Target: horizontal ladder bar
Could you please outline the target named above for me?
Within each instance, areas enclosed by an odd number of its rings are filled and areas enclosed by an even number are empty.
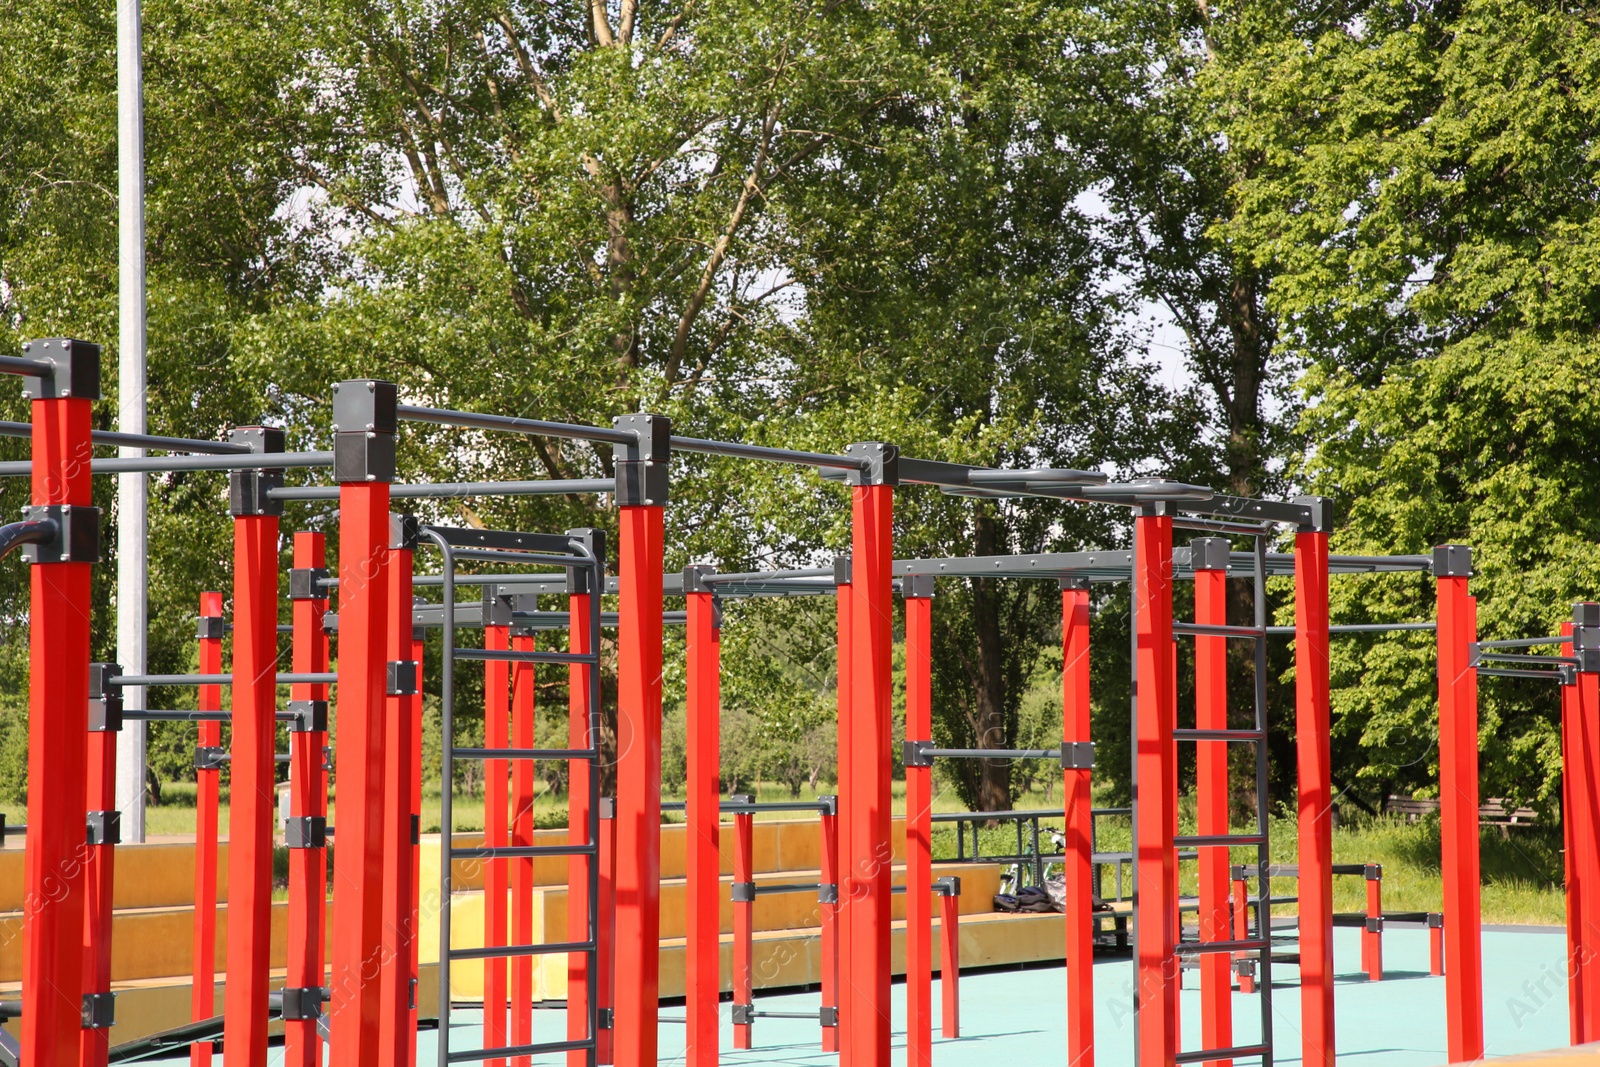
[[[595,942],[591,941],[565,942],[458,949],[451,949],[448,956],[452,960],[494,959],[580,952],[592,952],[596,950]]]
[[[1206,1063],[1238,1058],[1265,1057],[1271,1053],[1270,1045],[1258,1044],[1178,1053],[1175,1057],[1175,1063]]]
[[[456,748],[452,750],[452,760],[495,760],[596,759],[599,754],[597,749],[583,749],[501,748]]]
[[[453,858],[478,859],[506,859],[535,858],[549,856],[598,855],[598,848],[593,844],[570,844],[566,845],[528,846],[511,846],[448,848],[448,855]]]
[[[551,664],[569,663],[596,664],[600,661],[597,653],[571,653],[536,651],[468,649],[458,648],[452,652],[453,658],[482,661],[542,663]]]

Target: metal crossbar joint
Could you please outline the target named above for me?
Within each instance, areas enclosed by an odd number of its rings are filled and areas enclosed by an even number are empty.
[[[931,888],[936,895],[954,897],[959,897],[961,893],[961,880],[959,876],[943,876],[933,881]]]
[[[307,568],[290,568],[289,573],[289,599],[294,601],[327,599],[326,583],[331,575],[327,567],[309,567]]]
[[[825,904],[837,904],[839,900],[837,883],[820,883],[818,886],[818,902]]]
[[[732,1024],[737,1025],[752,1025],[754,1021],[754,1006],[750,1004],[742,1004],[737,1002],[732,1004]]]
[[[294,816],[285,820],[285,835],[286,847],[291,849],[326,848],[327,834],[326,816]]]
[[[290,700],[287,706],[290,732],[321,732],[327,730],[328,718],[328,702],[324,700]]]
[[[1363,865],[1363,874],[1365,879],[1369,881],[1378,881],[1382,879],[1383,875],[1383,869],[1381,864],[1368,863]]]
[[[284,987],[281,991],[281,1016],[285,1021],[308,1020],[315,1020],[322,1014],[321,1005],[324,998],[322,987]]]
[[[29,370],[24,379],[24,394],[28,399],[85,398],[93,400],[101,398],[100,346],[94,343],[68,338],[50,338],[26,341],[22,345],[24,359],[48,366],[48,372],[39,374]]]
[[[121,665],[113,663],[90,663],[89,681],[88,730],[92,732],[119,732],[123,725],[123,697],[121,689],[110,680],[123,674]]]
[[[100,538],[101,508],[83,505],[32,505],[24,508],[24,522],[53,522],[56,526],[56,536],[47,542],[23,544],[22,557],[27,563],[100,562]]]
[[[636,442],[627,444],[617,443],[613,445],[616,488],[614,498],[616,506],[664,506],[668,501],[671,421],[667,416],[640,413],[620,416],[613,420],[615,428],[635,433]]]
[[[195,763],[196,770],[218,770],[231,759],[226,748],[211,746],[200,746],[196,748]]]
[[[933,747],[933,742],[907,739],[903,743],[903,766],[910,768],[925,768],[934,766],[933,756],[926,754],[925,750]]]
[[[1442,913],[1427,913],[1426,922],[1428,928],[1437,928],[1442,929],[1444,924],[1444,917]]]
[[[754,902],[756,895],[754,882],[732,882],[730,890],[730,902],[737,903]]]
[[[221,639],[225,637],[228,629],[226,621],[222,616],[200,616],[197,620],[196,635],[198,639]]]
[[[1095,746],[1093,742],[1064,742],[1060,750],[1060,761],[1063,769],[1091,770],[1095,767],[1094,754]]]
[[[838,1018],[838,1008],[834,1006],[825,1005],[819,1008],[819,1022],[822,1027],[836,1027],[839,1025]]]
[[[387,662],[387,695],[396,696],[414,695],[418,693],[418,685],[419,663],[413,659]]]
[[[614,1009],[607,1007],[598,1009],[597,1014],[597,1028],[608,1030],[613,1029],[614,1023]]]
[[[396,468],[397,390],[393,382],[368,379],[334,383],[333,390],[334,480],[341,483],[393,482]]]
[[[108,1029],[115,1025],[115,994],[111,992],[83,994],[81,1012],[83,1029]]]
[[[97,810],[86,812],[87,844],[92,846],[105,845],[115,845],[120,843],[120,810]]]
[[[1370,916],[1365,919],[1364,929],[1367,933],[1382,933],[1384,926],[1384,920],[1383,916]]]
[[[421,828],[421,816],[418,814],[411,814],[410,819],[411,834],[410,839],[412,845],[420,845]]]

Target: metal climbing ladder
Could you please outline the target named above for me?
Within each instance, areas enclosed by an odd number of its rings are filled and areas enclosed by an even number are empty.
[[[456,647],[455,636],[457,565],[466,561],[509,567],[556,568],[587,579],[584,590],[604,590],[604,561],[593,531],[573,531],[565,535],[422,526],[418,543],[432,543],[443,557],[442,753],[441,812],[439,1066],[561,1052],[583,1052],[588,1067],[597,1064],[601,1021],[599,1002],[600,932],[600,676],[597,643],[582,651],[557,652]],[[452,861],[460,858],[494,862],[547,856],[579,856],[585,860],[586,932],[582,940],[458,949],[451,948]],[[583,840],[551,845],[512,845],[454,848],[452,786],[455,763],[485,760],[564,760],[589,764],[586,832]],[[451,1048],[451,966],[456,961],[530,957],[550,954],[584,955],[586,993],[578,1010],[569,996],[567,1011],[583,1010],[583,1027],[568,1026],[568,1039],[484,1048],[456,1049]],[[583,665],[587,690],[587,746],[582,748],[458,747],[455,740],[454,674],[458,660]],[[597,595],[585,597],[588,620],[584,631],[597,641],[601,623],[601,598]]]

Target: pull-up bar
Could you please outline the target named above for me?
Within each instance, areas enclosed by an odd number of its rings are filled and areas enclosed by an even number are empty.
[[[172,451],[228,455],[247,453],[252,450],[247,446],[224,442],[97,430],[91,432],[91,442],[96,445],[152,448]],[[32,424],[6,421],[0,421],[0,436],[31,438]]]

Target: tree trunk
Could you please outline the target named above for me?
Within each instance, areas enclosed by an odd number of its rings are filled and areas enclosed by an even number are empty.
[[[993,579],[978,578],[973,580],[973,618],[976,640],[975,717],[976,747],[983,749],[1006,748],[1008,743],[1005,682],[1000,603]],[[1011,762],[1003,760],[982,760],[980,764],[978,798],[980,811],[1010,810]],[[976,520],[975,535],[977,555],[997,554],[998,524],[987,508],[980,508]]]

